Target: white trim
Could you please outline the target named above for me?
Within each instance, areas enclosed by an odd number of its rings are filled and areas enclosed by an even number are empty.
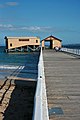
[[[45,78],[44,71],[43,57],[42,52],[42,48],[41,46],[41,51],[39,60],[38,69],[38,78],[36,92],[34,100],[34,107],[33,116],[32,120],[49,120],[48,111],[47,97],[46,92]]]
[[[39,37],[6,37],[9,39],[27,39],[25,38],[29,39],[27,38],[32,39],[37,38]],[[39,39],[40,39],[41,38],[39,38]]]

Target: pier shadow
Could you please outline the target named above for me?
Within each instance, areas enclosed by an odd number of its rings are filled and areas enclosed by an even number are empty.
[[[8,107],[7,108],[4,113],[4,117],[3,120],[32,120],[33,109],[34,103],[34,98],[36,87],[36,82],[20,80],[16,80],[14,81],[15,85],[15,88],[12,93],[11,96]]]
[[[19,70],[18,68],[19,71],[15,71],[12,75],[11,73],[11,77],[13,77],[14,79],[15,74],[18,79],[14,80],[11,83],[13,84],[14,82],[15,88],[12,93],[10,99],[8,106],[4,112],[3,115],[4,116],[3,120],[32,120],[33,111],[34,103],[34,99],[36,88],[36,84],[38,83],[34,80],[36,80],[38,76],[38,64],[39,56],[38,54],[36,59],[36,54],[33,54],[33,56],[31,60],[30,62],[30,60],[25,64],[21,65],[24,66],[23,69]],[[28,80],[23,80],[26,79]],[[30,81],[31,80],[33,81]]]
[[[27,64],[29,65],[25,65],[25,67],[21,70],[17,76],[17,77],[26,78],[33,79],[37,79],[38,77],[38,67],[35,63],[34,67],[32,64]]]

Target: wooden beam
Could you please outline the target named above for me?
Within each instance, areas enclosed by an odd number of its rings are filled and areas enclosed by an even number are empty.
[[[36,81],[38,80],[36,79],[34,79],[24,78],[12,76],[8,77],[7,78],[7,79],[18,80],[31,81],[35,82]]]

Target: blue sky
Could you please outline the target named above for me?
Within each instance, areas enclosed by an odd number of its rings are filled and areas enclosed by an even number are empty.
[[[5,44],[4,37],[7,36],[38,36],[42,39],[50,35],[52,35],[56,37],[61,39],[63,42],[63,44],[71,44],[80,43],[80,0],[0,0],[0,45],[4,45]]]

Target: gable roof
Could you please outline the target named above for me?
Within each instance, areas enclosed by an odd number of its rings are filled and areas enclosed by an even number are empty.
[[[43,41],[49,39],[47,38],[51,38],[48,40],[55,39],[61,42],[62,40],[59,39],[51,35],[52,36],[49,36],[42,40]]]

